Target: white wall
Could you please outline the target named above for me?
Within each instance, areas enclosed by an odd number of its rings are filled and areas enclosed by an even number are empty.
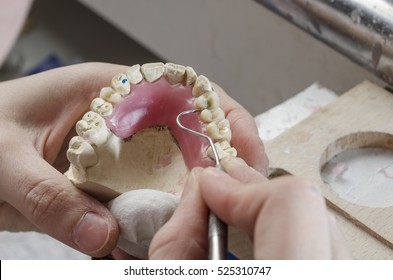
[[[241,103],[254,115],[261,113],[288,98],[316,81],[338,93],[342,93],[364,79],[376,80],[373,76],[342,56],[251,0],[149,0],[141,1],[119,0],[80,0],[129,35],[160,56],[176,63],[193,66],[198,74],[203,74],[221,85],[231,95]]]

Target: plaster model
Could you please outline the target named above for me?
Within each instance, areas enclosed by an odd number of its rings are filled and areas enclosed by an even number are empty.
[[[181,112],[192,109],[199,109],[202,113],[183,116],[182,122],[186,127],[209,135],[214,142],[220,156],[232,155],[236,156],[236,150],[230,145],[231,133],[229,122],[225,117],[225,113],[219,106],[220,101],[209,80],[203,75],[197,76],[193,68],[171,63],[159,63],[132,66],[124,73],[117,74],[111,81],[111,86],[102,89],[99,96],[92,101],[90,109],[76,125],[77,136],[71,139],[67,155],[71,164],[69,169],[65,174],[75,186],[105,202],[111,201],[109,207],[119,221],[121,236],[119,245],[122,249],[139,258],[146,258],[149,244],[155,232],[169,219],[177,204],[189,171],[196,166],[208,166],[214,164],[208,142],[204,139],[190,134],[179,128],[176,122],[177,115]]]

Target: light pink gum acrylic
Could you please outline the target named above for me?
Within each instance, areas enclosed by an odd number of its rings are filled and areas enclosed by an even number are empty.
[[[107,127],[119,138],[126,139],[138,132],[146,128],[157,126],[164,126],[168,127],[177,142],[182,153],[184,162],[190,170],[194,167],[199,166],[205,167],[213,165],[213,161],[205,154],[209,144],[206,140],[182,130],[176,123],[177,115],[183,111],[195,109],[194,101],[195,99],[192,94],[192,87],[179,84],[171,85],[164,77],[152,83],[143,81],[136,85],[132,85],[131,92],[119,103],[115,104],[113,112],[111,115],[105,117]],[[198,119],[199,113],[182,116],[181,121],[183,125],[193,130],[204,133],[205,131],[203,123]]]

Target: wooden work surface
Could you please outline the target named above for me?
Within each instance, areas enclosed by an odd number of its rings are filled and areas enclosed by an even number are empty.
[[[307,178],[320,187],[322,192],[326,198],[329,206],[341,224],[346,239],[355,259],[388,259],[393,258],[393,207],[379,208],[373,208],[356,205],[342,199],[327,185],[322,181],[320,173],[322,166],[334,156],[349,149],[364,147],[374,147],[393,148],[393,96],[388,92],[369,82],[363,82],[319,111],[265,144],[266,149],[270,162],[270,167],[273,174],[291,174]]]

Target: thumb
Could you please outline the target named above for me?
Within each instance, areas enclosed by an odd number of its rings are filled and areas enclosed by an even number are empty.
[[[0,183],[0,197],[13,206],[42,231],[75,249],[92,256],[100,256],[108,254],[116,245],[118,237],[118,226],[108,209],[91,197],[74,187],[66,177],[41,158],[34,148],[24,146],[2,155],[0,166],[2,176]]]
[[[289,176],[279,178],[269,181],[262,181],[258,183],[240,183],[223,172],[208,167],[199,177],[202,196],[208,206],[221,218],[230,225],[237,227],[254,237],[254,257],[258,259],[326,259],[332,257],[331,251],[332,247],[325,200],[316,187],[311,183],[303,179]]]
[[[199,178],[201,193],[203,199],[211,210],[228,224],[245,231],[249,236],[253,236],[255,223],[257,217],[270,190],[268,186],[265,187],[263,182],[266,181],[261,179],[262,184],[252,183],[245,183],[241,182],[222,171],[216,168],[208,167],[201,173]]]

